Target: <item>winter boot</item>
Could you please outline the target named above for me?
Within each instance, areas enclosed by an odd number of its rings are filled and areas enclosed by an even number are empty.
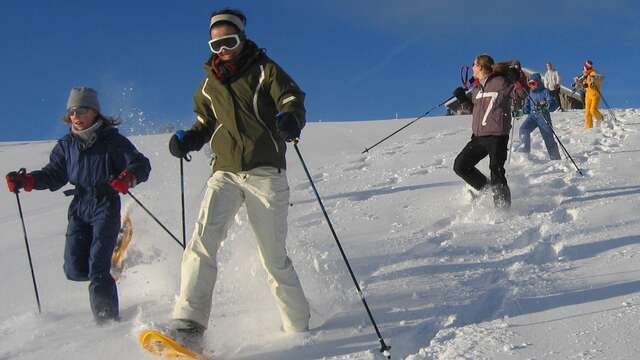
[[[200,353],[203,351],[203,336],[206,329],[205,327],[194,321],[186,319],[175,319],[171,321],[167,335],[175,340],[189,350]]]
[[[109,273],[105,275],[96,276],[91,279],[89,286],[89,297],[91,309],[95,320],[98,325],[102,325],[111,321],[119,321],[119,307],[117,289],[115,282]]]
[[[602,127],[602,125],[603,119],[595,119],[594,123],[594,127],[598,128]]]
[[[493,198],[495,207],[499,209],[506,209],[510,208],[511,204],[511,196],[509,186],[500,184],[493,187]]]

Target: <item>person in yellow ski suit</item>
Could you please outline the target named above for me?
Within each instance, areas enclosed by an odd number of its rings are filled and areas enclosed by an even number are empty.
[[[603,117],[602,113],[599,112],[598,107],[600,100],[600,90],[604,76],[596,72],[594,68],[591,60],[587,60],[584,65],[583,70],[583,74],[580,80],[585,91],[585,128],[593,128],[593,119],[595,116],[596,122],[596,127],[599,127]]]

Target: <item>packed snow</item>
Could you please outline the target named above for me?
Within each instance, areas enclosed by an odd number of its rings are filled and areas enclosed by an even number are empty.
[[[601,128],[584,129],[583,110],[552,114],[555,130],[585,176],[581,176],[569,160],[549,161],[538,131],[533,134],[531,155],[514,152],[506,168],[513,199],[511,210],[494,210],[491,195],[472,200],[466,185],[452,172],[453,159],[470,138],[470,116],[433,117],[422,119],[366,154],[360,152],[410,120],[325,123],[309,123],[299,146],[386,343],[390,344],[392,359],[637,359],[640,355],[640,207],[637,158],[640,152],[640,109],[617,110]],[[167,324],[179,286],[181,248],[130,198],[123,199],[134,223],[134,236],[119,285],[121,322],[96,327],[89,308],[87,284],[66,281],[62,269],[67,206],[70,200],[60,192],[38,191],[20,194],[43,311],[39,316],[14,194],[0,191],[1,271],[4,275],[0,300],[0,359],[153,359],[138,346],[137,334],[142,328]],[[310,332],[288,336],[279,330],[279,318],[244,210],[240,212],[219,254],[220,270],[206,342],[207,351],[217,359],[275,360],[326,359],[368,360],[381,358],[378,341],[294,149],[288,149],[290,196],[288,249],[313,309]],[[133,143],[152,160],[151,180],[131,190],[176,236],[181,237],[179,162],[167,152],[168,134],[132,137]],[[0,143],[0,168],[4,173],[23,167],[32,170],[44,165],[56,141]],[[209,171],[209,155],[202,150],[186,166],[187,234],[191,231]],[[489,163],[485,160],[478,166],[487,174]]]

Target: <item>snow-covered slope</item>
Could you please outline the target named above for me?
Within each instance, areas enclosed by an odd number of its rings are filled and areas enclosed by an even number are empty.
[[[394,359],[636,359],[640,351],[636,339],[640,332],[640,224],[636,157],[640,151],[640,109],[616,110],[618,121],[600,129],[583,129],[583,112],[553,113],[557,133],[583,171],[581,177],[568,160],[548,162],[539,134],[534,132],[532,155],[513,153],[506,170],[514,199],[511,211],[495,211],[488,196],[472,203],[462,182],[452,171],[452,161],[470,137],[469,116],[424,118],[364,156],[360,152],[407,121],[308,124],[299,145],[348,256]],[[136,333],[146,325],[167,323],[179,284],[180,247],[136,205],[125,199],[134,221],[134,238],[123,277],[119,281],[122,322],[101,327],[94,326],[88,305],[87,284],[66,281],[61,268],[68,197],[46,191],[21,194],[44,314],[38,316],[14,194],[1,190],[0,225],[1,238],[0,271],[4,274],[0,299],[0,359],[151,359],[137,347]],[[242,209],[220,253],[220,279],[215,294],[212,319],[206,337],[207,345],[219,359],[377,359],[379,345],[294,150],[289,148],[288,159],[291,200],[288,248],[313,308],[311,332],[293,336],[280,333],[278,315],[257,256],[254,238]],[[152,179],[131,191],[179,236],[179,163],[167,153],[167,135],[133,137],[133,141],[152,160]],[[27,143],[0,143],[0,170],[4,173],[22,166],[32,170],[45,164],[54,141]],[[202,151],[186,167],[188,234],[192,227],[209,171],[207,155]],[[486,159],[479,166],[487,171]]]

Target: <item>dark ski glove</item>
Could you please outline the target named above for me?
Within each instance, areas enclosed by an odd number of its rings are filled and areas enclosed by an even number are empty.
[[[536,109],[541,112],[548,112],[549,110],[549,106],[547,102],[545,101],[543,101],[537,104],[536,105]]]
[[[190,130],[185,131],[183,130],[178,130],[171,138],[169,143],[169,147],[170,153],[174,156],[178,158],[184,158],[189,160],[188,154],[190,151],[199,150],[203,146],[205,142],[200,134],[194,131]]]
[[[454,90],[453,94],[460,103],[464,103],[469,102],[469,100],[466,94],[466,91],[463,87],[459,87]]]
[[[301,133],[301,129],[296,118],[294,114],[289,112],[281,112],[276,115],[278,120],[276,124],[279,136],[286,142],[290,142],[299,138]]]
[[[169,147],[170,153],[174,156],[178,158],[183,158],[189,153],[184,143],[184,130],[179,130],[172,136],[169,143]]]
[[[10,192],[17,193],[21,188],[28,192],[32,191],[35,185],[35,178],[31,175],[26,173],[26,171],[24,168],[17,171],[13,171],[7,174],[6,177],[7,184]]]

